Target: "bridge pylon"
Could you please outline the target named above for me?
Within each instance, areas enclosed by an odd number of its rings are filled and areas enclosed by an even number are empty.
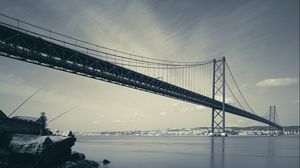
[[[270,106],[268,116],[269,121],[276,123],[279,123],[278,114],[277,116],[276,106],[274,105],[275,106]],[[278,130],[274,127],[270,125],[269,126],[269,135],[272,136],[276,135],[276,130]],[[283,129],[279,130],[278,134],[281,135],[279,134],[283,134],[283,130],[281,130]]]
[[[223,56],[221,60],[218,60],[214,59],[213,62],[213,78],[212,95],[212,99],[220,99],[222,106],[220,109],[214,108],[212,108],[212,134],[220,134],[225,133],[225,63],[226,59]]]

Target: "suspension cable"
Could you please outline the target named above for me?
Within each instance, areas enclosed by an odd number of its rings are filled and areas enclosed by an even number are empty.
[[[234,83],[238,90],[240,94],[247,106],[249,108],[252,113],[256,114],[247,101],[241,91],[236,81],[230,68],[227,62],[228,61],[225,62],[227,69],[228,67],[228,69],[230,73],[231,78],[233,79]]]
[[[243,106],[242,106],[240,102],[235,95],[232,90],[229,86],[226,80],[225,83],[231,93],[235,100],[243,110],[245,110]]]

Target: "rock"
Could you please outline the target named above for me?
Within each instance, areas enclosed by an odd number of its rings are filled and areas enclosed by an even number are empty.
[[[10,142],[12,137],[8,134],[6,133],[1,133],[0,131],[0,148],[5,148],[6,149]]]
[[[109,160],[105,159],[103,161],[104,166],[105,165],[111,163]]]
[[[98,168],[99,166],[100,165],[96,162],[88,160],[82,160],[77,162],[71,161],[67,161],[60,166],[57,167],[59,168]]]
[[[28,120],[24,120],[16,118],[6,118],[0,112],[1,117],[0,118],[0,132],[13,133],[29,134],[40,135],[41,125],[35,122]]]
[[[7,119],[8,118],[2,110],[0,110],[0,119]]]
[[[98,168],[99,166],[99,164],[97,162],[89,160],[82,160],[78,162],[77,162],[79,167],[77,168]]]
[[[83,153],[79,153],[79,152],[74,151],[71,153],[71,157],[70,160],[73,161],[80,161],[85,159],[85,155]]]
[[[0,156],[0,166],[1,168],[4,167],[4,168],[9,167],[9,162],[7,157]]]
[[[36,118],[28,117],[18,117],[8,118],[0,109],[0,168],[98,168],[99,164],[94,161],[86,160],[84,154],[77,152],[72,152],[71,148],[75,143],[76,139],[71,130],[67,136],[54,136],[52,132],[45,128],[45,124],[43,125],[36,121]]]
[[[48,137],[46,138],[45,139],[43,143],[44,146],[49,146],[53,144],[54,142]]]
[[[40,136],[36,135],[20,134],[15,134],[13,135],[9,145],[9,150],[14,153],[24,154],[28,154],[38,156],[42,156],[40,155],[44,154],[58,153],[65,150],[66,149],[71,149],[71,148],[74,144],[76,140],[76,139],[71,137],[53,136]]]
[[[22,116],[13,116],[15,117],[11,117],[11,119],[23,120],[26,121],[31,122],[35,122],[39,119],[36,117]]]
[[[43,136],[23,134],[13,134],[9,146],[9,152],[13,153],[17,160],[27,160],[31,162],[37,162],[39,167],[46,167],[43,165],[57,165],[62,163],[68,159],[71,155],[71,147],[75,144],[76,138],[72,137],[52,136]],[[25,157],[27,159],[21,159]]]
[[[67,161],[60,166],[57,168],[78,168],[78,164],[75,162],[71,161]]]
[[[73,135],[72,131],[69,131],[68,136],[70,137],[74,137],[74,133]]]

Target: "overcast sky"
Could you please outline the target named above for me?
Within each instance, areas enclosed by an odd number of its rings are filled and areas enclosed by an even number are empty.
[[[263,115],[268,109],[270,105],[276,105],[280,120],[283,125],[294,125],[299,124],[299,0],[229,0],[225,1],[207,0],[180,0],[148,1],[110,0],[102,1],[58,0],[28,1],[16,0],[0,0],[0,12],[58,32],[112,48],[149,57],[179,61],[195,61],[208,60],[225,55],[245,96],[257,114]],[[176,100],[74,75],[7,58],[0,57],[0,109],[8,114],[36,90],[42,87],[41,91],[17,111],[16,115],[39,116],[40,111],[45,111],[49,120],[74,106],[74,110],[53,122],[50,127],[71,130],[101,131],[108,130],[135,130],[177,128],[186,128],[211,125],[211,109],[205,108]],[[227,114],[226,126],[234,126],[260,125],[258,122]]]

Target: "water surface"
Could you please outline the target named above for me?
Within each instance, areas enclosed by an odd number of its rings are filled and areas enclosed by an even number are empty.
[[[112,160],[111,164],[105,166],[101,165],[101,167],[112,168],[299,168],[299,136],[265,137],[213,137],[129,137],[125,136],[115,137],[93,136],[78,136],[77,144],[72,149],[80,152],[85,153],[88,159],[95,160],[100,162],[104,159]]]

